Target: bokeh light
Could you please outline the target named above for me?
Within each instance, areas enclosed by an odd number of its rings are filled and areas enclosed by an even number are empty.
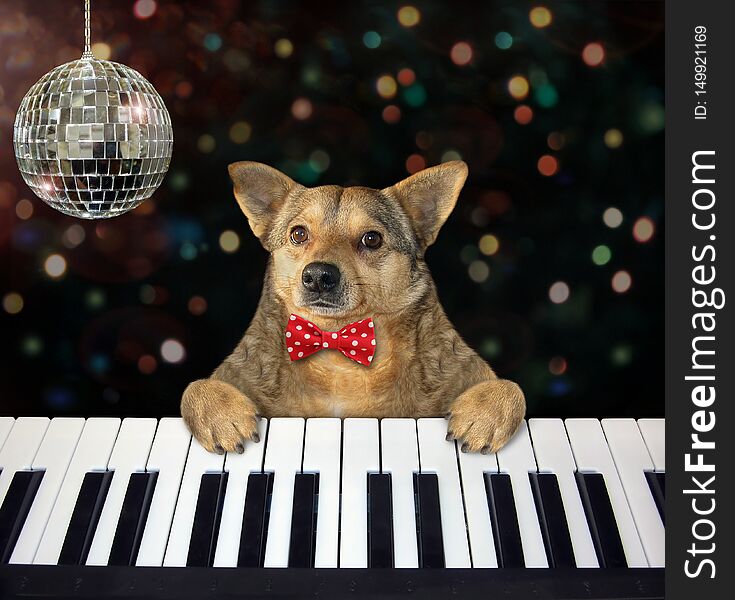
[[[209,153],[213,152],[216,147],[216,142],[215,138],[211,135],[207,134],[202,134],[197,141],[197,147],[200,152],[205,153]]]
[[[392,124],[399,122],[401,118],[401,111],[399,107],[391,104],[386,106],[383,110],[382,113],[383,120],[387,123]]]
[[[386,99],[391,99],[397,94],[397,84],[395,79],[390,75],[386,74],[379,77],[376,81],[376,90],[380,96]]]
[[[594,42],[586,45],[583,50],[582,55],[583,60],[588,66],[595,67],[601,65],[605,58],[605,52],[603,46],[598,43]]]
[[[424,157],[419,154],[411,154],[407,159],[405,164],[407,172],[411,174],[415,173],[422,170],[426,167],[426,161]]]
[[[502,50],[507,50],[512,46],[513,42],[513,38],[511,34],[502,30],[501,32],[497,33],[494,40],[496,47]]]
[[[382,39],[379,33],[372,31],[368,31],[364,33],[362,40],[363,44],[370,49],[375,49],[379,47],[381,43]]]
[[[311,115],[313,111],[312,103],[309,99],[303,98],[297,98],[293,103],[291,109],[292,114],[296,119],[300,120],[304,120],[308,119]]]
[[[20,199],[16,205],[15,211],[17,216],[22,220],[26,220],[30,218],[33,214],[33,205],[31,201],[27,199]]]
[[[620,130],[615,128],[611,128],[606,131],[604,135],[604,142],[606,146],[612,149],[616,149],[620,147],[623,142],[623,135]]]
[[[542,175],[547,176],[552,176],[558,172],[559,166],[558,160],[554,156],[548,155],[543,155],[538,159],[537,166],[538,170]]]
[[[625,270],[620,270],[615,273],[612,278],[611,283],[613,290],[618,293],[624,293],[628,291],[631,287],[632,283],[632,278],[629,272]]]
[[[157,8],[157,4],[155,0],[137,0],[133,6],[133,12],[135,16],[139,19],[146,19],[152,17],[155,13]]]
[[[498,250],[500,245],[497,237],[491,234],[486,234],[481,237],[478,245],[480,250],[484,255],[489,256],[496,254]]]
[[[203,41],[205,48],[211,52],[215,52],[219,50],[222,46],[223,42],[222,37],[215,33],[209,33],[204,36]]]
[[[565,143],[565,138],[563,134],[559,132],[554,131],[549,133],[547,137],[547,144],[551,150],[559,150],[563,148]]]
[[[252,131],[251,125],[245,121],[237,121],[230,127],[229,134],[231,141],[237,144],[244,144],[250,139]]]
[[[451,47],[450,56],[453,63],[459,66],[463,66],[467,65],[472,61],[473,55],[473,50],[469,43],[465,42],[458,42]]]
[[[140,356],[137,363],[139,369],[141,373],[146,374],[151,374],[155,371],[157,367],[157,363],[156,358],[148,354],[143,354],[145,355]]]
[[[80,224],[73,224],[66,229],[62,235],[62,243],[67,248],[72,249],[83,243],[86,237],[85,229]]]
[[[232,253],[236,252],[239,248],[240,244],[240,239],[237,233],[231,230],[226,230],[221,233],[219,240],[219,244],[222,250],[226,253]]]
[[[284,59],[289,57],[292,55],[294,48],[292,42],[288,39],[282,38],[277,40],[274,46],[274,51],[277,57]]]
[[[654,234],[655,230],[655,226],[653,220],[648,217],[640,217],[635,222],[633,228],[633,236],[636,241],[640,243],[644,243],[650,241]]]
[[[199,316],[205,313],[208,306],[207,302],[205,298],[197,295],[190,298],[188,302],[187,307],[189,311],[192,315]]]
[[[416,7],[408,5],[410,6],[403,6],[398,10],[397,17],[400,24],[405,27],[414,27],[419,23],[421,18],[420,11]]]
[[[63,277],[67,269],[67,264],[65,258],[58,254],[49,255],[44,262],[44,269],[51,278],[56,279]]]
[[[537,28],[544,28],[550,25],[552,21],[552,13],[546,6],[536,6],[529,11],[529,19],[532,25]]]
[[[477,283],[482,283],[486,281],[490,274],[490,268],[483,260],[476,260],[471,262],[468,268],[468,274],[471,280]]]
[[[565,302],[568,300],[570,293],[570,289],[567,283],[563,281],[557,281],[550,286],[549,293],[549,297],[552,302],[556,304],[560,304]]]
[[[605,245],[598,245],[593,249],[591,257],[594,264],[598,266],[602,266],[608,263],[611,259],[612,255],[611,251],[609,247]]]
[[[175,339],[170,338],[165,340],[161,345],[160,352],[161,356],[164,361],[172,364],[176,364],[182,362],[186,355],[184,347],[180,341]]]
[[[409,68],[403,68],[398,72],[397,77],[398,82],[403,86],[410,86],[415,82],[416,78],[415,72]]]
[[[608,207],[603,213],[603,221],[605,225],[612,229],[618,228],[622,224],[623,220],[623,214],[618,208],[614,207]]]
[[[102,42],[96,42],[91,45],[91,49],[92,53],[97,59],[104,60],[109,60],[111,56],[112,52],[111,46],[106,43]]]
[[[3,308],[7,313],[12,315],[20,313],[23,309],[24,303],[23,297],[17,292],[9,292],[3,296],[2,302]]]
[[[521,75],[516,75],[511,78],[508,83],[508,90],[512,97],[518,100],[522,100],[528,95],[529,89],[529,84],[527,79]]]
[[[549,370],[551,374],[556,375],[561,375],[565,373],[567,369],[567,362],[565,358],[560,356],[554,356],[549,362]]]
[[[525,125],[531,122],[533,118],[533,110],[529,106],[525,105],[519,105],[514,111],[514,118],[516,122],[522,125]]]

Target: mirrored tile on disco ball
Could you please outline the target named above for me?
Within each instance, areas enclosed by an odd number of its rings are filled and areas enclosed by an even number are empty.
[[[173,145],[173,132],[170,117],[161,97],[150,83],[138,72],[122,64],[90,58],[83,58],[57,67],[42,77],[23,98],[15,120],[14,145],[18,166],[27,185],[52,207],[66,214],[87,219],[108,218],[127,212],[152,195],[162,181],[169,166]]]

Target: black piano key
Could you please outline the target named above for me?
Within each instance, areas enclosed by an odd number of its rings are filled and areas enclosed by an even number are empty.
[[[295,475],[294,488],[294,499],[289,550],[289,558],[288,563],[289,567],[301,567],[308,568],[314,566],[314,561],[317,505],[316,507],[319,480],[318,474],[308,473],[299,473]]]
[[[211,567],[213,563],[215,550],[228,476],[227,472],[221,473],[206,473],[202,475],[192,529],[187,560],[187,566]]]
[[[575,473],[581,497],[600,567],[609,568],[627,567],[624,551],[603,475],[599,473]]]
[[[39,486],[44,475],[44,471],[18,471],[14,475],[3,502],[0,508],[0,563],[8,563],[36,495]]]
[[[121,510],[112,545],[108,565],[134,566],[136,560],[147,518],[158,474],[157,472],[137,472],[131,474]]]
[[[517,514],[510,476],[504,473],[485,473],[485,484],[497,558],[499,567],[512,568],[525,566]]]
[[[369,473],[368,478],[368,566],[372,568],[392,568],[394,564],[392,514],[392,497],[391,474],[385,474]]]
[[[424,568],[445,568],[438,485],[438,479],[436,474],[414,473],[414,487],[417,511],[417,530],[419,557],[419,565]]]
[[[85,563],[110,484],[113,474],[112,470],[103,472],[90,472],[85,474],[70,521],[60,554],[58,564],[63,565],[73,565]]]
[[[254,473],[249,475],[247,487],[238,558],[238,567],[262,567],[264,562],[269,516],[269,504],[272,492],[273,480],[273,473]]]
[[[529,473],[537,512],[549,566],[553,568],[559,568],[564,567],[575,568],[576,564],[565,512],[556,475],[547,473]]]
[[[665,473],[661,472],[650,472],[645,472],[646,478],[662,521],[665,526]]]

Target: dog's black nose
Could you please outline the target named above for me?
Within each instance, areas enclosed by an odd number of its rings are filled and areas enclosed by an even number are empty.
[[[302,276],[302,282],[305,288],[309,291],[319,293],[331,290],[339,283],[341,275],[339,269],[334,265],[321,262],[312,262],[303,269]]]

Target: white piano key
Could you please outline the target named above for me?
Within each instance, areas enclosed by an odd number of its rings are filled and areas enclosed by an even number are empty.
[[[267,419],[261,419],[257,424],[261,442],[255,443],[249,441],[245,443],[245,449],[242,454],[232,453],[227,453],[224,464],[224,470],[228,473],[228,477],[213,565],[217,567],[236,567],[238,558],[248,480],[250,473],[262,472],[264,450],[266,443]]]
[[[57,564],[81,485],[86,473],[92,471],[105,471],[120,427],[120,418],[89,418],[85,424],[61,486],[46,527],[33,560],[33,564]]]
[[[30,470],[33,460],[45,434],[50,422],[47,417],[21,417],[15,423],[7,438],[7,444],[2,446],[0,453],[0,504],[1,506],[17,470]]]
[[[600,422],[596,419],[565,419],[565,425],[578,471],[599,473],[603,475],[625,554],[628,567],[647,567],[648,563],[626,499],[624,490],[608,447]]]
[[[107,565],[130,477],[133,472],[144,472],[157,426],[157,420],[153,418],[127,418],[123,420],[108,465],[108,470],[114,472],[86,562],[87,565]]]
[[[456,445],[454,441],[446,442],[447,422],[444,418],[422,418],[417,421],[420,469],[422,473],[437,473],[445,563],[446,568],[471,567],[469,548],[467,537],[463,503],[457,462]]]
[[[527,420],[539,473],[551,473],[556,475],[577,567],[599,567],[599,564],[585,514],[575,477],[576,466],[562,419],[537,419]]]
[[[28,564],[32,563],[66,473],[85,424],[84,418],[54,418],[50,424],[33,461],[32,470],[45,470],[44,475],[25,523],[14,549],[9,562],[14,563]]]
[[[163,566],[182,567],[186,566],[194,519],[199,493],[202,475],[206,473],[222,473],[224,466],[225,456],[209,452],[193,438],[188,454],[174,513],[164,559]],[[148,522],[152,519],[149,513]]]
[[[653,462],[655,471],[665,472],[665,420],[661,418],[646,418],[638,420],[638,425]]]
[[[500,473],[506,473],[510,476],[516,508],[523,551],[525,566],[532,568],[549,566],[534,500],[529,476],[529,472],[536,472],[537,468],[526,421],[524,420],[515,435],[497,454],[499,469]]]
[[[264,563],[264,567],[288,567],[295,474],[301,471],[305,422],[303,418],[274,418],[270,420],[264,463],[264,472],[274,472],[272,494]]]
[[[7,438],[13,426],[14,426],[15,420],[13,417],[0,417],[0,449],[2,449]]]
[[[465,453],[458,452],[459,461],[467,524],[471,550],[472,564],[474,568],[497,568],[498,564],[485,484],[485,473],[497,473],[499,469],[496,454]]]
[[[413,474],[419,472],[418,445],[416,421],[412,419],[386,418],[381,420],[381,473],[390,473],[392,494],[394,561],[395,568],[418,568],[418,553],[415,510],[415,499],[413,485]]]
[[[340,461],[342,429],[341,419],[335,418],[315,418],[306,420],[303,466],[303,473],[319,473],[318,504],[314,567],[338,567]]]
[[[619,476],[650,567],[663,567],[665,555],[664,542],[664,527],[645,475],[645,471],[652,471],[654,466],[635,419],[602,419],[602,427]]]
[[[160,419],[146,466],[146,472],[157,472],[157,478],[135,566],[162,566],[165,554],[185,465],[191,442],[191,435],[182,419],[168,417]]]
[[[367,473],[380,473],[378,420],[365,418],[348,418],[343,421],[343,453],[342,478],[340,567],[347,568],[368,567],[367,505]]]

